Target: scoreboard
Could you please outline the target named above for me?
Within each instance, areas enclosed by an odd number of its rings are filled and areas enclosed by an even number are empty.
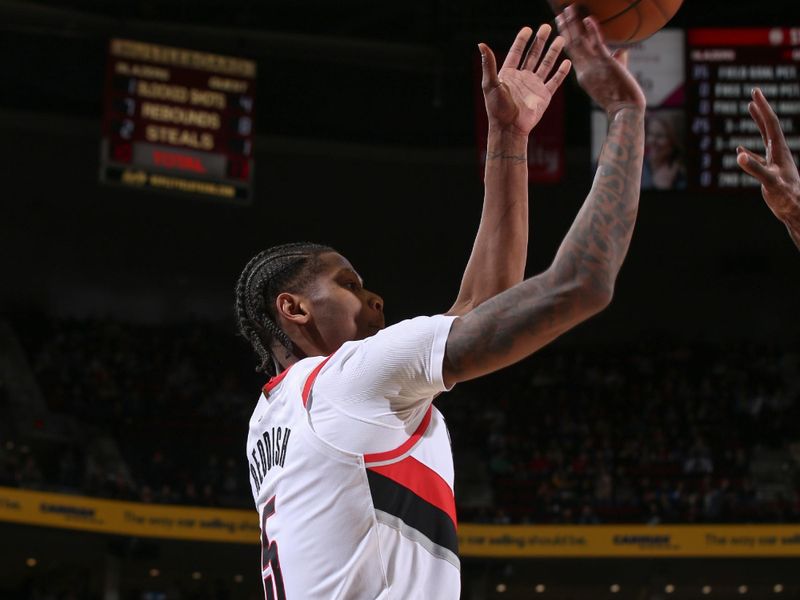
[[[111,39],[107,63],[100,168],[100,180],[105,183],[176,193],[213,197],[232,202],[247,203],[252,197],[253,159],[253,134],[256,63],[250,60],[124,39]]]
[[[687,81],[687,107],[689,118],[687,136],[687,158],[692,187],[708,190],[727,190],[759,186],[758,182],[741,171],[736,162],[736,147],[741,145],[764,155],[764,145],[759,130],[747,111],[752,89],[759,86],[780,118],[782,128],[797,162],[800,146],[800,28],[742,28],[738,29],[692,29],[688,30]]]
[[[750,28],[693,28],[686,30],[666,29],[639,43],[630,46],[629,68],[639,82],[647,97],[645,155],[642,190],[656,190],[733,193],[739,190],[750,194],[759,183],[740,169],[736,161],[738,145],[763,155],[765,151],[760,131],[748,112],[752,89],[759,86],[777,114],[789,146],[796,160],[800,159],[800,28],[754,27]],[[595,109],[592,116],[592,157],[596,161],[606,136],[607,124],[605,113]]]

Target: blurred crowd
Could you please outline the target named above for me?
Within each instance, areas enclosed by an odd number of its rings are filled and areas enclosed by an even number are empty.
[[[637,347],[545,351],[504,374],[485,380],[446,407],[457,456],[467,450],[485,464],[494,500],[488,507],[462,497],[461,518],[468,521],[558,523],[642,522],[657,523],[797,521],[800,517],[800,425],[800,353],[783,348],[645,344]]]
[[[147,326],[100,320],[39,320],[17,328],[36,378],[51,412],[73,416],[82,424],[83,432],[77,440],[31,444],[7,440],[0,456],[0,474],[13,471],[19,485],[148,502],[251,507],[246,465],[242,468],[244,442],[253,401],[264,378],[254,372],[247,347],[230,332],[214,324],[197,322],[171,326]],[[97,440],[114,439],[118,457],[110,459],[108,449]]]
[[[589,523],[798,522],[800,516],[800,349],[787,347],[685,345],[651,342],[636,347],[550,348],[506,371],[459,386],[436,401],[448,421],[454,450],[460,520],[467,522]],[[245,344],[225,328],[203,323],[153,327],[109,321],[48,321],[19,335],[50,410],[75,416],[86,426],[87,438],[106,434],[116,441],[120,459],[115,462],[83,440],[52,445],[7,439],[0,449],[0,484],[71,492],[147,502],[252,507],[247,466],[242,455],[249,416],[264,377],[252,372],[253,360]]]

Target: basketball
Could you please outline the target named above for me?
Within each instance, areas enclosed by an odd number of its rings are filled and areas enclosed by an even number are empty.
[[[606,42],[613,44],[628,44],[640,41],[650,36],[666,25],[679,9],[684,0],[548,0],[555,13],[559,13],[570,4],[575,4],[583,16],[592,15],[598,20]]]

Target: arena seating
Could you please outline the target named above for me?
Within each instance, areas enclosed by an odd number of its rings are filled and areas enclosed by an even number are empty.
[[[461,521],[500,523],[596,523],[791,522],[800,519],[798,484],[800,445],[798,390],[800,354],[787,348],[749,345],[712,346],[654,341],[635,346],[546,349],[523,363],[482,380],[460,385],[437,401],[450,427],[456,464],[459,513]],[[0,451],[0,483],[151,502],[247,507],[251,505],[247,468],[241,456],[249,415],[264,376],[254,373],[247,346],[225,325],[198,322],[153,326],[98,320],[39,320],[15,325],[50,411],[75,416],[89,432],[111,432],[123,460],[119,465],[97,459],[104,453],[80,443],[60,443],[57,453],[41,441],[9,439]],[[45,462],[42,455],[60,457]]]

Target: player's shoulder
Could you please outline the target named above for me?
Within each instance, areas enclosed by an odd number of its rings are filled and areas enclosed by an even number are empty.
[[[313,371],[327,357],[317,356],[303,359],[292,365],[277,375],[272,377],[263,385],[251,419],[259,420],[261,416],[269,407],[282,404],[296,400],[301,397],[303,387],[306,381]]]
[[[379,331],[374,335],[361,341],[363,343],[378,342],[383,342],[392,340],[431,334],[441,327],[449,325],[456,317],[440,314],[431,316],[418,316],[406,319],[385,328]],[[348,344],[357,344],[360,342],[348,342]]]
[[[267,396],[295,389],[299,384],[301,387],[307,378],[320,363],[328,358],[324,356],[315,356],[302,359],[292,365],[277,375],[271,378],[262,388],[262,394]]]
[[[421,316],[407,319],[387,327],[364,339],[346,342],[327,359],[320,372],[320,380],[350,374],[358,378],[365,374],[379,372],[389,365],[394,364],[403,357],[407,358],[416,353],[423,352],[431,346],[433,340],[446,332],[453,318],[443,315],[430,316]]]
[[[329,369],[337,364],[344,364],[361,352],[367,351],[372,352],[378,351],[382,347],[390,346],[395,342],[405,339],[430,326],[431,319],[435,319],[435,317],[420,316],[407,319],[388,326],[372,335],[366,338],[345,342],[330,356],[325,368]]]

